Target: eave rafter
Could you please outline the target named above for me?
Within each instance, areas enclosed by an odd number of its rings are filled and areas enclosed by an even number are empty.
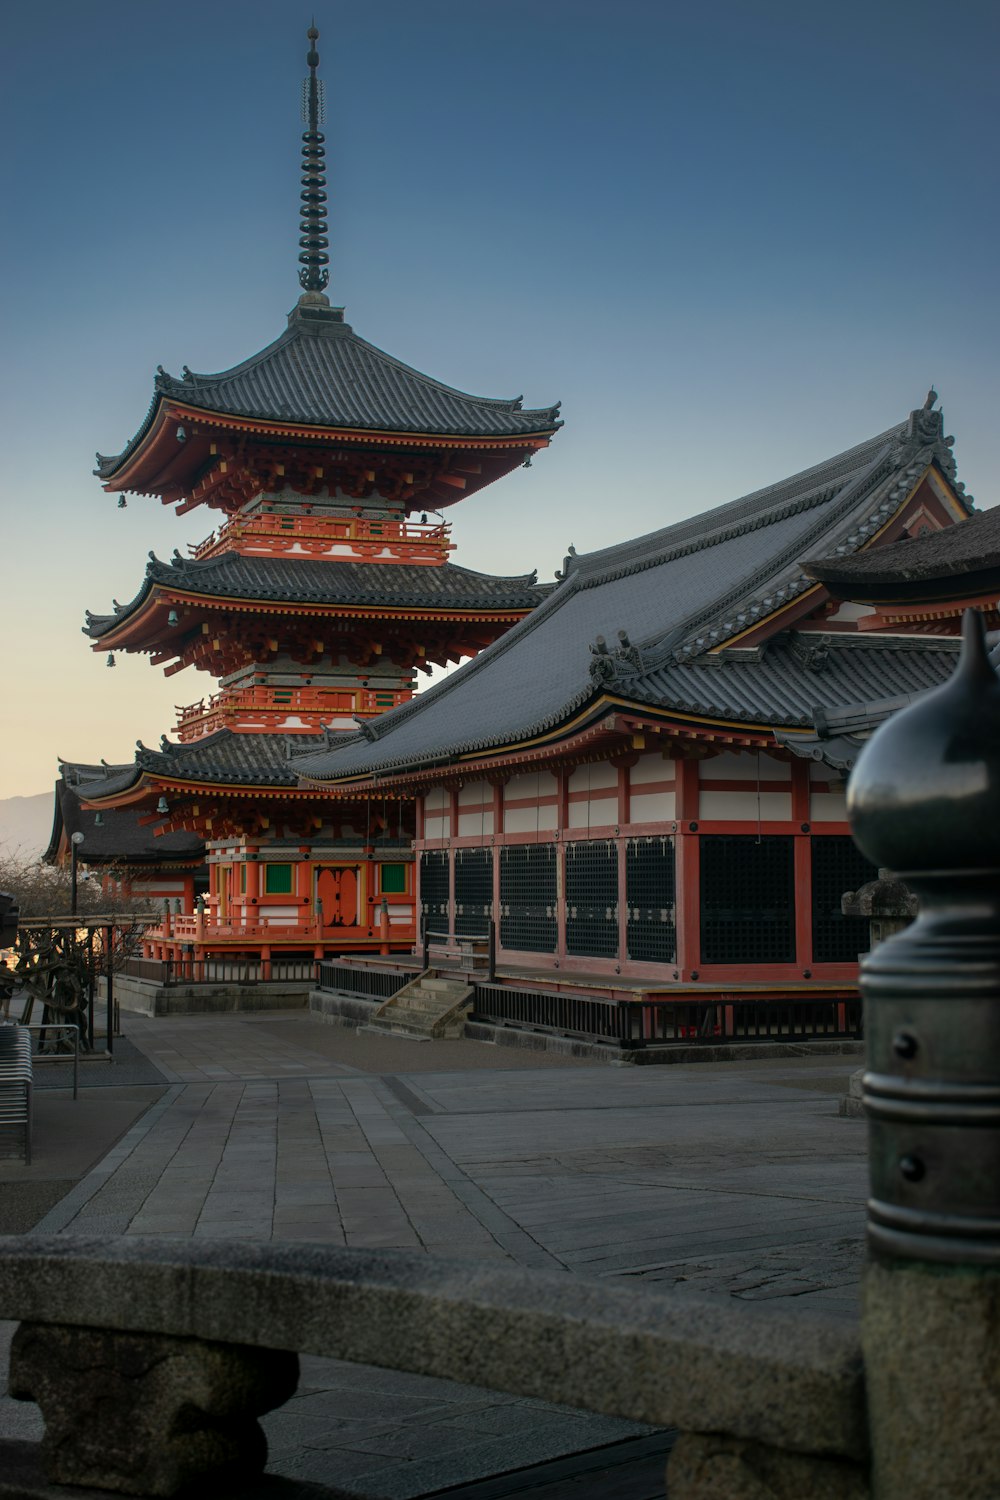
[[[670,758],[703,758],[730,747],[762,749],[782,759],[788,754],[775,745],[772,726],[763,724],[745,724],[693,715],[657,714],[620,699],[603,697],[583,715],[542,737],[499,749],[491,755],[474,752],[421,767],[407,767],[337,782],[301,778],[301,784],[324,789],[330,796],[376,796],[389,789],[415,796],[430,784],[481,777],[486,780],[511,774],[525,765],[536,767],[544,763],[554,770],[656,748]]]
[[[493,610],[412,608],[244,600],[191,594],[155,585],[136,612],[91,643],[95,653],[119,650],[149,654],[153,665],[164,666],[168,677],[189,664],[222,677],[254,662],[263,663],[283,654],[302,664],[317,665],[326,655],[335,660],[342,654],[364,666],[384,650],[397,664],[428,669],[431,663],[443,665],[475,654],[529,612],[526,608]],[[421,643],[413,644],[413,624],[423,625]]]
[[[556,428],[533,434],[486,438],[452,434],[427,434],[344,428],[326,428],[259,420],[203,410],[164,397],[141,444],[104,484],[105,491],[152,495],[186,513],[201,503],[232,514],[256,493],[290,488],[305,496],[334,491],[361,502],[375,495],[414,506],[444,507],[492,482],[548,446]]]
[[[284,828],[300,827],[304,836],[313,836],[328,818],[324,816],[325,797],[310,787],[204,781],[194,782],[143,771],[134,786],[113,796],[82,804],[86,807],[147,809],[138,819],[139,825],[150,828],[154,837],[177,832],[187,832],[214,839],[236,835],[260,836],[280,825]],[[161,798],[169,804],[167,813],[158,810],[157,805]]]

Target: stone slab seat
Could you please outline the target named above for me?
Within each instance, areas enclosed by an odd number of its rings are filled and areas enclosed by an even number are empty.
[[[309,1243],[235,1244],[231,1241],[0,1236],[0,1318],[41,1325],[141,1334],[324,1356],[452,1380],[693,1433],[724,1434],[794,1453],[861,1461],[868,1450],[858,1334],[834,1321],[712,1299],[668,1294],[558,1274],[431,1258],[415,1252],[338,1249]]]

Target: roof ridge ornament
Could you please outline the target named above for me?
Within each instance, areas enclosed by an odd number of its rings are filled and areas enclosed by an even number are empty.
[[[302,118],[307,127],[302,136],[302,163],[300,225],[299,281],[304,293],[302,300],[314,305],[329,306],[329,301],[324,292],[329,281],[328,254],[324,134],[319,129],[325,115],[323,83],[317,77],[319,55],[316,46],[320,31],[312,24],[307,32],[310,45],[306,60],[310,71],[303,83]]]

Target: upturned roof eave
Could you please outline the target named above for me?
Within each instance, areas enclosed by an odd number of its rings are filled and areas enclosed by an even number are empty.
[[[712,714],[681,706],[658,704],[642,697],[603,693],[595,696],[586,713],[569,718],[546,732],[499,744],[488,751],[481,747],[439,753],[327,778],[302,775],[301,783],[334,792],[438,776],[442,772],[461,770],[462,775],[486,774],[500,766],[543,758],[555,761],[578,752],[588,742],[613,734],[630,734],[635,726],[614,724],[616,715],[677,731],[681,735],[709,740],[746,738],[765,741],[774,736],[777,721]],[[808,735],[812,728],[804,716],[797,716],[797,721],[783,726],[783,732],[790,735]]]
[[[832,596],[866,603],[937,602],[952,598],[973,597],[1000,587],[1000,555],[994,560],[979,559],[979,566],[972,566],[968,560],[940,564],[932,572],[920,567],[887,569],[884,573],[859,569],[853,571],[849,565],[839,565],[839,560],[815,560],[803,564],[803,569],[818,581]]]
[[[219,777],[215,779],[170,774],[163,771],[137,768],[137,773],[131,784],[103,797],[91,792],[81,798],[81,805],[86,808],[101,809],[133,806],[155,795],[169,792],[202,795],[213,792],[234,796],[269,799],[288,797],[296,801],[315,799],[316,791],[295,781],[287,782]]]
[[[91,640],[92,650],[127,649],[146,650],[162,638],[159,633],[144,644],[136,636],[144,622],[150,623],[167,604],[182,603],[206,609],[229,609],[251,613],[311,616],[322,618],[393,619],[401,618],[439,621],[498,623],[521,620],[538,607],[545,595],[536,602],[506,603],[502,601],[428,602],[390,601],[374,596],[367,600],[320,601],[316,599],[201,593],[159,580],[148,579],[136,599],[114,616],[91,616],[81,631]]]
[[[252,412],[229,412],[190,401],[190,393],[185,396],[161,391],[155,392],[147,415],[134,437],[118,455],[97,455],[98,464],[94,472],[108,492],[122,490],[153,495],[157,491],[143,487],[155,477],[144,472],[144,467],[154,455],[167,424],[179,420],[200,421],[214,427],[320,444],[348,443],[457,449],[510,449],[545,446],[563,425],[562,419],[552,420],[550,409],[524,412],[524,417],[538,416],[539,424],[513,433],[500,431],[473,433],[459,429],[441,431],[352,424],[319,423]]]

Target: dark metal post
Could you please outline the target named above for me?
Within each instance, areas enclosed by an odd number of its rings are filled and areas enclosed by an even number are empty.
[[[421,970],[426,971],[429,966],[429,949],[430,943],[428,925],[428,913],[423,913],[421,919],[422,949]]]
[[[888,722],[865,748],[850,782],[847,807],[857,842],[868,858],[901,876],[920,898],[917,921],[865,955],[860,976],[866,1011],[867,1067],[861,1087],[869,1122],[870,1196],[862,1331],[873,1448],[873,1495],[879,1500],[987,1500],[1000,1494],[1000,1387],[995,1339],[1000,1314],[1000,682],[986,655],[982,622],[971,610],[965,617],[962,661],[951,681]]]
[[[95,1034],[94,1025],[94,1008],[96,984],[96,970],[94,954],[94,929],[88,925],[87,934],[87,1032],[90,1043],[93,1048]]]
[[[488,937],[488,981],[491,985],[495,981],[496,965],[496,928],[494,919],[491,913],[489,920]]]
[[[105,930],[106,960],[106,1016],[107,1050],[109,1058],[113,1056],[114,1042],[114,1027],[113,1022],[114,1006],[114,929],[110,924]]]
[[[77,916],[78,894],[78,870],[77,866],[78,850],[84,839],[84,833],[77,831],[71,835],[70,846],[71,888],[70,907],[70,915]]]

